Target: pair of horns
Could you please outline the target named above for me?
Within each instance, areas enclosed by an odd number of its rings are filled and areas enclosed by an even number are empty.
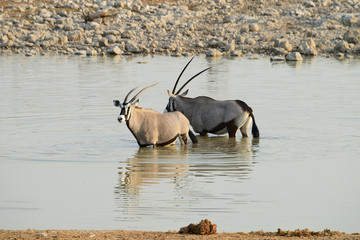
[[[176,82],[172,91],[173,94],[178,95],[189,82],[202,73],[206,71],[212,67],[209,67],[203,70],[195,75],[186,82],[175,94],[175,92],[177,85],[182,75],[188,66],[194,58],[193,56],[188,63],[186,65],[180,74]]]
[[[156,84],[158,83],[154,84],[144,88],[137,93],[129,102],[131,103],[138,98],[138,97],[141,93],[147,89],[152,87],[156,85],[158,85]],[[131,90],[130,91],[126,96],[124,100],[124,103],[128,103],[127,100],[130,94],[138,88],[139,87],[136,87]]]

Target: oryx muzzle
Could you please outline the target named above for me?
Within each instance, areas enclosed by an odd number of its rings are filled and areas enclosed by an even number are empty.
[[[191,78],[177,91],[176,90],[177,85],[183,73],[193,59],[193,57],[186,65],[176,81],[172,92],[168,91],[169,99],[165,112],[181,111],[189,120],[194,131],[205,137],[208,133],[217,134],[224,134],[228,133],[229,137],[236,137],[236,133],[239,127],[243,137],[249,137],[249,129],[252,122],[252,133],[253,137],[258,137],[260,136],[258,128],[256,124],[252,109],[244,102],[240,100],[227,100],[223,101],[215,100],[209,97],[201,96],[194,98],[190,98],[186,97],[188,90],[180,94],[181,90],[192,80],[199,75],[209,69],[208,67]]]
[[[189,120],[181,113],[176,111],[163,114],[150,109],[146,109],[138,107],[139,99],[140,94],[147,89],[156,85],[156,83],[140,90],[137,94],[128,101],[130,94],[135,91],[137,87],[132,89],[126,96],[122,103],[118,100],[114,100],[113,102],[116,107],[120,107],[120,113],[117,120],[121,123],[125,121],[127,126],[136,139],[140,147],[149,146],[149,145],[158,146],[167,145],[175,142],[178,137],[182,143],[187,144],[188,133],[193,143],[197,143],[197,140],[195,136],[189,129]]]

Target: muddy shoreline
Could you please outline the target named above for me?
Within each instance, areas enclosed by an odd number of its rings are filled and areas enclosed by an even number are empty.
[[[27,230],[0,230],[0,239],[80,239],[78,240],[87,239],[175,239],[211,239],[241,239],[245,240],[249,239],[268,240],[275,240],[286,239],[290,240],[301,239],[314,239],[343,240],[347,239],[356,240],[360,240],[360,234],[358,233],[348,234],[335,231],[326,230],[319,232],[312,232],[308,230],[285,231],[279,230],[276,232],[265,232],[261,231],[246,233],[241,232],[237,233],[219,233],[211,235],[200,235],[180,234],[175,231],[159,232],[116,230],[39,230],[29,229]]]
[[[24,54],[28,56],[49,54],[84,55],[114,55],[157,54],[177,56],[199,55],[204,54],[209,57],[255,55],[273,56],[277,60],[300,60],[303,55],[314,56],[318,55],[351,58],[360,56],[360,2],[356,0],[332,0],[286,1],[248,0],[142,0],[125,0],[109,1],[75,0],[62,1],[54,0],[8,0],[0,2],[0,54]]]

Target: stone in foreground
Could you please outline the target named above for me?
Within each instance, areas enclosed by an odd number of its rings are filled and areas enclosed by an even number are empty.
[[[205,235],[216,234],[217,225],[216,224],[212,224],[210,220],[206,219],[205,220],[201,220],[199,224],[190,224],[186,227],[182,227],[179,232],[181,234],[190,234]]]

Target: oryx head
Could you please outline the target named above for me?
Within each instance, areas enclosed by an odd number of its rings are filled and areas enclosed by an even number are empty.
[[[129,120],[131,116],[131,112],[135,106],[137,106],[139,102],[139,98],[138,98],[141,93],[147,89],[156,85],[157,84],[154,84],[144,88],[141,90],[129,101],[128,100],[129,95],[139,87],[137,87],[133,88],[126,96],[122,104],[119,100],[113,100],[113,102],[116,107],[120,107],[120,113],[118,117],[118,121],[121,123],[122,123]]]
[[[172,112],[177,110],[176,105],[176,100],[178,97],[179,96],[183,97],[186,96],[189,90],[187,90],[183,92],[180,94],[180,93],[185,87],[189,82],[202,73],[206,71],[212,67],[209,67],[203,70],[192,77],[186,82],[183,84],[181,88],[177,91],[176,90],[177,85],[182,75],[194,57],[190,59],[190,60],[186,65],[178,77],[178,78],[176,81],[173,89],[171,93],[169,90],[167,91],[169,96],[169,101],[164,112]]]

